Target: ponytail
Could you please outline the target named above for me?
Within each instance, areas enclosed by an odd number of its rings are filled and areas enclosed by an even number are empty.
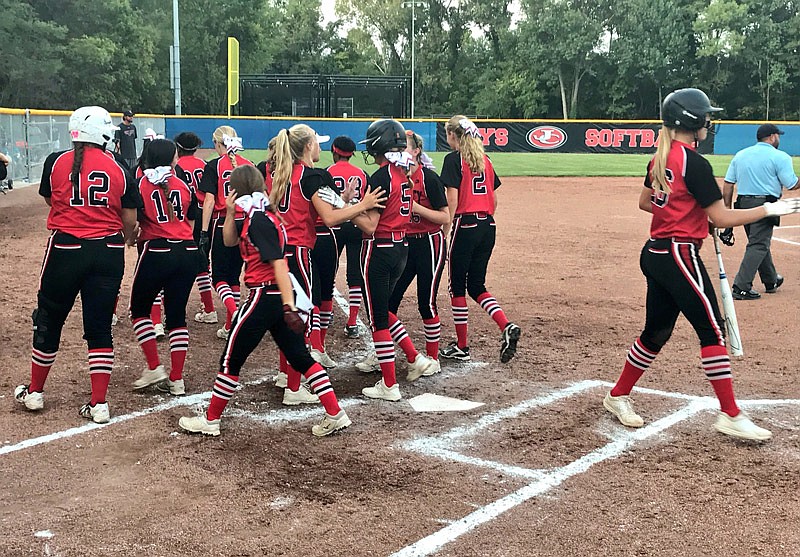
[[[465,116],[461,115],[454,115],[445,125],[446,132],[453,133],[458,141],[458,149],[471,171],[475,173],[482,173],[485,169],[485,155],[482,137],[472,121]]]
[[[84,155],[85,143],[81,142],[75,142],[73,150],[74,154],[72,167],[70,177],[71,182],[74,188],[78,190],[80,183],[80,174]]]
[[[277,207],[286,192],[291,176],[293,164],[293,159],[289,143],[289,133],[287,129],[282,129],[275,138],[273,178],[273,185],[270,194],[270,202],[272,206]]]
[[[170,180],[168,179],[160,183],[155,185],[161,189],[163,193],[164,199],[164,203],[167,208],[168,218],[169,222],[173,221],[175,217],[175,212],[173,204],[170,200],[169,191],[169,184]]]
[[[655,192],[668,194],[672,192],[666,177],[666,169],[668,156],[671,149],[672,139],[672,131],[663,125],[659,133],[657,150],[654,156],[652,166],[650,172],[651,183]]]

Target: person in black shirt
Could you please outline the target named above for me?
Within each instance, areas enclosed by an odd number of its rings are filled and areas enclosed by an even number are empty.
[[[122,122],[119,124],[118,129],[115,133],[114,144],[115,142],[115,152],[119,153],[124,160],[129,169],[133,170],[137,164],[136,143],[137,135],[137,131],[133,121],[134,113],[130,110],[125,110],[123,114]]]

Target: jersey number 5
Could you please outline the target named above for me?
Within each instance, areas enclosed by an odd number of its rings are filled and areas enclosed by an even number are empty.
[[[88,186],[87,191],[88,205],[94,207],[108,207],[108,202],[107,195],[109,191],[110,179],[108,175],[102,171],[93,171],[88,174]],[[83,197],[79,181],[78,185],[73,184],[72,191],[72,196],[70,200],[70,205],[75,207],[87,205],[87,200]]]

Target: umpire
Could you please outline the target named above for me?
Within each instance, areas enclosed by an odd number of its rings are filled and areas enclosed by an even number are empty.
[[[798,188],[798,178],[794,173],[791,157],[778,149],[783,132],[773,124],[762,124],[757,131],[757,143],[738,152],[732,160],[725,176],[723,194],[726,206],[730,209],[735,185],[739,192],[734,207],[738,209],[754,208],[779,199],[782,194],[782,187],[791,190]],[[773,228],[781,223],[779,217],[768,217],[744,226],[749,241],[733,285],[733,297],[738,300],[757,300],[762,296],[752,288],[756,270],[768,293],[774,293],[784,283],[784,277],[778,274],[774,266],[770,250]],[[727,245],[733,245],[733,234],[729,228]]]

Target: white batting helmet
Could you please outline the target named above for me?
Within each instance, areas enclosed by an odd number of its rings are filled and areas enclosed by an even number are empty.
[[[113,139],[114,133],[119,128],[113,124],[110,114],[104,108],[97,106],[86,106],[75,110],[70,117],[69,124],[70,135],[73,142],[83,142],[95,144],[104,148],[107,143]]]

